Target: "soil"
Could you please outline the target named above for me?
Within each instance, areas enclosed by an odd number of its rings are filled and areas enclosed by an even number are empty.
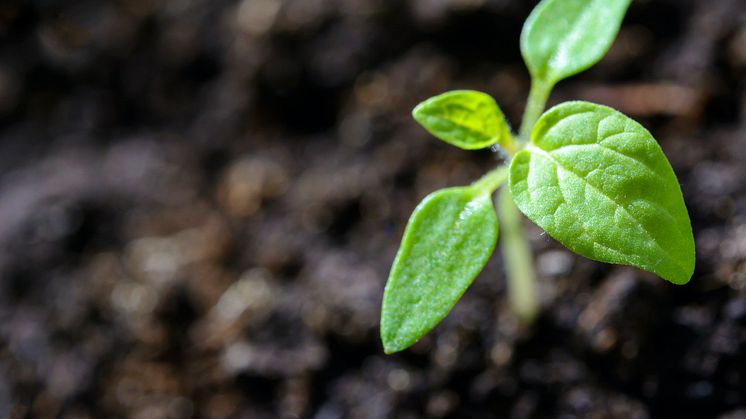
[[[638,270],[592,262],[574,255],[527,222],[540,278],[542,315],[532,327],[519,327],[507,304],[501,258],[498,253],[444,322],[409,351],[385,356],[377,334],[382,289],[406,221],[418,200],[437,188],[469,183],[500,161],[496,153],[460,151],[434,140],[410,119],[410,109],[422,99],[452,88],[479,89],[494,95],[514,126],[519,122],[529,82],[517,47],[521,26],[535,2],[515,0],[173,0],[5,0],[0,3],[0,417],[25,418],[626,418],[746,418],[746,6],[742,0],[635,0],[609,56],[593,69],[559,84],[550,102],[581,98],[613,106],[642,122],[656,136],[678,175],[695,230],[698,268],[688,286],[675,286]]]

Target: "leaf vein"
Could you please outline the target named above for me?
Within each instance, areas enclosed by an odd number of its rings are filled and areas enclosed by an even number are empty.
[[[578,178],[593,189],[602,196],[609,200],[624,211],[627,216],[632,219],[658,249],[666,255],[681,269],[686,270],[671,253],[661,246],[651,233],[638,218],[633,215],[624,205],[611,196],[607,194],[602,190],[589,182],[582,175],[577,173],[570,168],[565,167],[558,162],[550,153],[542,149],[532,145],[527,145],[528,150],[546,158],[557,167],[557,170],[561,169]]]

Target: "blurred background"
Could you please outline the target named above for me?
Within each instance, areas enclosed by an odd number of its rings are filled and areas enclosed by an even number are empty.
[[[675,286],[638,270],[595,263],[573,255],[527,222],[535,254],[543,311],[531,328],[519,328],[508,308],[499,252],[440,327],[407,352],[385,357],[378,338],[378,318],[383,287],[407,218],[419,200],[434,189],[469,183],[500,161],[496,153],[459,151],[433,139],[410,118],[410,108],[425,98],[452,88],[478,89],[491,93],[517,127],[530,83],[517,46],[522,24],[536,2],[513,0],[1,0],[0,5],[0,417],[5,418],[588,418],[746,418],[746,3],[742,0],[635,0],[609,56],[591,70],[559,84],[549,103],[578,98],[608,104],[639,120],[656,136],[678,175],[694,225],[698,256],[696,275],[687,286]]]

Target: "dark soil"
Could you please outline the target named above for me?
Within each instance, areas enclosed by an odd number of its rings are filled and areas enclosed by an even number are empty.
[[[577,98],[611,105],[641,121],[657,137],[679,176],[694,226],[698,253],[696,274],[687,286],[675,286],[636,269],[599,264],[575,256],[527,223],[537,260],[543,308],[539,320],[530,328],[519,328],[507,305],[501,259],[497,254],[447,319],[413,349],[386,357],[377,338],[381,293],[407,217],[421,198],[436,188],[469,183],[499,161],[496,153],[460,151],[432,139],[408,117],[413,104],[450,88],[476,88],[493,94],[516,126],[529,85],[517,46],[521,25],[535,2],[515,0],[115,0],[4,0],[0,2],[0,417],[20,418],[526,418],[746,418],[746,5],[743,0],[638,0],[633,3],[617,42],[601,64],[557,86],[551,102]]]

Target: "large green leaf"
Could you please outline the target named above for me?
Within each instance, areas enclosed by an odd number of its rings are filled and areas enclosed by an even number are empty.
[[[525,23],[521,36],[521,52],[533,78],[552,84],[586,69],[599,61],[605,54],[615,39],[624,16],[631,0],[543,0],[534,10]]]
[[[502,112],[492,97],[482,92],[467,90],[454,90],[433,97],[421,103],[415,107],[412,113],[414,118],[433,135],[446,142],[460,148],[469,150],[485,148],[499,142],[507,141],[510,137],[510,131]]]
[[[575,252],[594,260],[635,266],[658,275],[674,283],[681,284],[688,282],[693,272],[695,260],[694,242],[689,218],[677,179],[667,159],[650,133],[636,122],[611,108],[586,102],[567,102],[550,109],[538,121],[531,135],[531,143],[515,155],[510,168],[510,190],[519,209],[557,240]]]
[[[429,195],[420,203],[413,213],[406,228],[400,249],[394,261],[384,293],[381,323],[381,335],[386,354],[400,351],[412,345],[440,322],[448,313],[485,265],[494,249],[498,233],[497,220],[489,192],[473,187],[457,187],[440,190]]]

